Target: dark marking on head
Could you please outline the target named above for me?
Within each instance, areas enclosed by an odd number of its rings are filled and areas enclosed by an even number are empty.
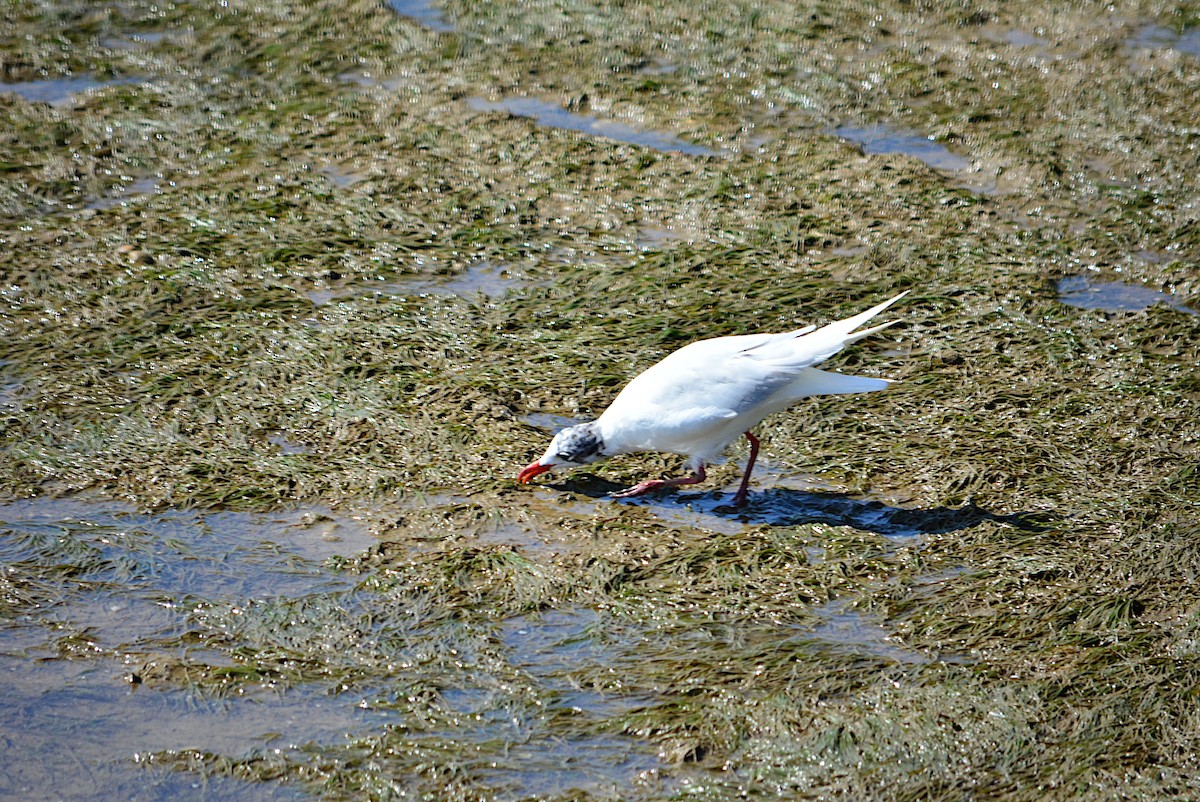
[[[587,464],[603,458],[604,443],[594,423],[586,423],[564,429],[555,436],[551,446],[553,452],[552,457],[556,464]]]

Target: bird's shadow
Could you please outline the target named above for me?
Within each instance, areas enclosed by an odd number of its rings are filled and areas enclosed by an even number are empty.
[[[911,508],[892,506],[877,500],[857,498],[838,492],[777,487],[751,494],[746,504],[739,508],[732,505],[732,494],[724,491],[712,491],[696,493],[665,492],[619,501],[644,506],[673,517],[688,515],[713,516],[721,521],[739,525],[767,524],[773,526],[792,526],[814,523],[848,527],[874,532],[892,539],[900,539],[965,530],[990,521],[1028,530],[1042,529],[1047,523],[1032,513],[996,514],[971,503],[959,507]],[[552,487],[602,499],[622,489],[621,485],[591,474],[580,474]]]

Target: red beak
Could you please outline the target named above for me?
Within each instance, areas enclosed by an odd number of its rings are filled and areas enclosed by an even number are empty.
[[[534,462],[529,465],[519,472],[518,479],[519,483],[526,484],[535,477],[540,474],[550,471],[552,466],[540,464],[539,462]]]

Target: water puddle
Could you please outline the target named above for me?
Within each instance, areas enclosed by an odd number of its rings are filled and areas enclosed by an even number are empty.
[[[813,638],[853,652],[863,653],[899,663],[914,664],[924,664],[930,662],[930,658],[920,653],[906,649],[896,644],[891,634],[882,626],[854,610],[844,601],[834,600],[812,610],[822,622],[811,633]]]
[[[554,104],[532,98],[509,98],[494,103],[479,97],[472,97],[467,100],[468,107],[478,112],[503,111],[515,116],[533,119],[540,124],[555,128],[577,131],[593,136],[601,137],[646,147],[663,152],[679,152],[690,155],[705,156],[721,155],[719,151],[687,142],[669,134],[653,131],[640,130],[620,122],[569,112]]]
[[[134,180],[114,186],[111,192],[108,196],[94,200],[86,204],[85,208],[95,210],[102,210],[127,205],[129,200],[135,198],[153,194],[158,192],[158,179],[152,177]]]
[[[368,72],[349,71],[338,74],[338,80],[347,83],[353,84],[360,87],[369,88],[383,87],[384,88],[394,88],[396,84],[391,81],[375,77]]]
[[[366,178],[365,174],[347,169],[339,165],[327,165],[319,168],[318,172],[330,180],[334,187],[340,189],[344,189],[362,181]]]
[[[646,251],[651,250],[658,250],[669,245],[670,243],[688,240],[688,235],[672,228],[660,226],[641,226],[638,230],[635,246],[640,250]]]
[[[595,735],[572,739],[552,738],[510,745],[505,751],[504,758],[522,767],[496,772],[496,777],[513,790],[509,793],[497,795],[501,799],[625,799],[640,783],[641,776],[654,774],[661,767],[657,755],[645,748],[635,749],[628,740],[615,736]]]
[[[7,637],[0,637],[0,683],[4,688],[4,704],[0,706],[0,726],[5,734],[6,752],[13,757],[0,772],[0,798],[82,800],[107,799],[178,800],[226,798],[244,800],[304,800],[312,797],[294,788],[222,778],[199,779],[187,774],[142,765],[145,755],[166,750],[196,750],[240,756],[269,743],[278,748],[297,748],[312,740],[332,740],[370,725],[381,726],[379,712],[368,712],[317,692],[291,692],[284,696],[266,695],[233,703],[202,700],[187,691],[153,691],[130,686],[127,668],[115,663],[55,659],[37,652],[15,652]]]
[[[1149,24],[1136,31],[1128,41],[1128,46],[1134,49],[1172,49],[1189,56],[1200,57],[1200,27],[1185,28],[1181,31],[1171,28],[1154,24]]]
[[[863,127],[843,126],[832,129],[831,133],[845,140],[861,146],[865,153],[882,155],[899,154],[914,157],[935,169],[951,172],[969,171],[973,166],[969,159],[954,153],[944,146],[926,137],[897,130],[886,125],[872,125]]]
[[[285,455],[298,454],[306,454],[311,452],[311,448],[305,445],[291,442],[282,433],[275,433],[267,436],[266,441],[279,447],[281,453]]]
[[[869,252],[872,246],[863,242],[853,242],[844,244],[833,248],[830,252],[831,255],[844,258],[853,258],[861,256]]]
[[[115,50],[131,50],[143,47],[153,46],[165,41],[174,44],[178,44],[184,39],[190,37],[190,32],[182,30],[160,30],[156,31],[140,31],[105,37],[100,40],[101,46]]]
[[[466,298],[473,298],[482,295],[490,299],[501,297],[510,290],[525,285],[510,269],[498,267],[488,262],[480,262],[453,276],[442,279],[421,280],[411,283],[391,285],[382,290],[382,294],[428,293],[460,296]]]
[[[305,295],[316,307],[324,306],[339,298],[345,298],[348,294],[344,288],[317,288],[306,292]],[[307,318],[305,323],[315,328],[321,328],[323,324],[314,318]]]
[[[772,526],[793,526],[817,523],[835,526],[845,526],[862,531],[873,532],[893,540],[903,541],[924,533],[921,526],[899,520],[896,514],[904,511],[877,501],[856,499],[843,494],[817,488],[797,489],[773,485],[766,491],[751,491],[750,502],[742,509],[733,509],[729,504],[737,484],[733,484],[723,492],[714,493],[661,495],[650,500],[631,499],[623,502],[650,505],[659,519],[726,534],[734,534],[749,526],[766,524]]]
[[[554,707],[597,722],[627,714],[644,704],[644,700],[632,696],[578,687],[570,678],[572,672],[590,669],[605,660],[605,648],[592,639],[590,632],[599,624],[599,617],[593,610],[571,609],[523,616],[503,622],[498,636],[509,651],[511,664],[531,675],[554,697]],[[565,741],[554,738],[547,751],[529,752],[525,759],[534,761],[531,768],[520,771],[525,792],[539,797],[560,795],[570,790],[611,793],[628,792],[636,783],[639,776],[659,769],[658,755],[649,746],[631,738],[591,734]]]
[[[890,505],[880,500],[856,498],[817,480],[777,470],[766,460],[758,461],[746,506],[734,508],[730,503],[740,479],[723,488],[689,492],[668,492],[626,499],[612,499],[607,495],[623,486],[586,472],[529,488],[540,501],[563,508],[582,517],[609,516],[610,505],[632,505],[644,507],[665,523],[723,534],[736,534],[755,526],[796,526],[815,524],[844,527],[877,534],[898,545],[924,535],[966,530],[988,520],[1026,528],[1032,525],[1022,513],[999,515],[970,505],[958,508],[910,508]]]
[[[43,102],[56,107],[70,106],[78,96],[92,90],[114,86],[145,82],[146,78],[126,78],[103,80],[85,76],[59,78],[10,83],[0,83],[0,94],[11,93],[33,102]]]
[[[442,10],[427,0],[387,0],[388,6],[399,15],[411,19],[436,32],[445,33],[454,31],[456,27],[447,21]]]
[[[585,713],[603,719],[627,713],[641,705],[641,701],[622,695],[578,687],[568,679],[571,672],[588,668],[605,661],[606,651],[590,635],[600,624],[599,616],[592,610],[574,609],[551,611],[507,620],[501,627],[500,638],[509,650],[513,664],[534,676],[546,686],[559,694],[559,704],[578,713]]]
[[[484,261],[475,264],[456,274],[443,277],[413,277],[405,280],[312,289],[305,294],[317,306],[323,306],[339,299],[370,295],[406,298],[434,295],[457,296],[472,300],[482,296],[487,299],[502,298],[508,291],[529,285],[507,268]]]
[[[730,503],[740,479],[719,490],[667,493],[623,500],[616,503],[646,505],[662,520],[726,534],[735,534],[752,525],[791,526],[816,523],[868,531],[901,541],[932,531],[918,520],[910,520],[911,511],[875,500],[854,498],[825,483],[783,471],[766,459],[760,458],[755,468],[748,502],[743,508],[733,508]]]
[[[26,611],[18,618],[68,632],[85,633],[90,643],[107,648],[123,647],[145,639],[172,636],[187,626],[189,601],[222,597],[240,599],[287,597],[352,587],[352,579],[326,570],[320,563],[331,557],[352,555],[377,542],[363,524],[321,509],[273,514],[172,512],[146,515],[114,502],[61,499],[33,499],[0,505],[0,559],[10,568],[10,577],[21,585]]]
[[[20,394],[24,386],[21,382],[4,382],[0,384],[0,409],[5,409],[14,411],[19,410],[21,406],[20,399]]]
[[[1044,49],[1050,44],[1049,40],[1019,29],[994,26],[984,26],[979,33],[986,40],[998,43],[1027,48]]]
[[[178,748],[237,755],[269,744],[291,749],[381,723],[380,713],[369,713],[318,688],[296,688],[282,694],[252,692],[232,700],[207,700],[190,690],[143,687],[131,679],[142,660],[194,629],[197,605],[252,599],[294,598],[352,588],[355,580],[323,566],[330,556],[355,554],[376,542],[365,526],[350,517],[319,508],[268,514],[180,511],[148,515],[111,500],[28,499],[0,505],[0,561],[6,568],[6,612],[0,632],[0,681],[5,689],[0,724],[12,753],[23,756],[0,772],[0,798],[210,799],[221,788],[237,799],[307,799],[295,789],[206,778],[138,766],[139,755]],[[187,645],[193,660],[205,649]],[[215,661],[229,661],[227,654],[213,652]]]
[[[404,543],[415,554],[427,555],[431,558],[444,551],[448,544],[451,548],[472,547],[497,547],[531,556],[541,556],[571,551],[576,545],[570,536],[554,527],[532,527],[523,522],[483,508],[473,502],[470,496],[448,493],[408,495],[399,505],[376,509],[382,521],[378,534],[383,541]]]
[[[647,747],[619,735],[574,735],[563,737],[540,733],[513,733],[511,722],[496,717],[495,721],[480,724],[475,732],[456,731],[449,743],[442,733],[414,733],[399,747],[413,754],[466,753],[470,757],[455,754],[446,773],[471,772],[478,794],[468,798],[515,802],[519,800],[576,800],[641,798],[634,791],[656,776],[662,766],[657,754]],[[466,713],[477,721],[491,718],[477,713]],[[423,795],[419,798],[445,798],[441,796]]]
[[[1107,311],[1140,311],[1162,302],[1173,309],[1193,315],[1200,313],[1184,304],[1172,295],[1145,287],[1116,281],[1100,281],[1088,276],[1067,276],[1057,283],[1058,299],[1065,304],[1085,309],[1097,309]]]
[[[1138,260],[1148,264],[1165,264],[1177,258],[1170,254],[1150,249],[1142,249],[1135,252],[1133,255]]]
[[[678,69],[677,65],[669,61],[662,59],[655,59],[646,63],[636,70],[639,74],[648,75],[667,75],[675,73]]]

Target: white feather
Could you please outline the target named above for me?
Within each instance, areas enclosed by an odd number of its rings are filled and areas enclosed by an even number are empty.
[[[681,348],[634,378],[595,423],[603,439],[605,456],[640,451],[658,451],[688,455],[692,469],[716,459],[732,441],[767,417],[809,396],[876,391],[888,387],[888,380],[831,373],[814,368],[850,343],[888,327],[892,322],[854,333],[856,329],[908,294],[902,294],[852,317],[815,329],[811,326],[786,333],[731,336],[699,341]]]

